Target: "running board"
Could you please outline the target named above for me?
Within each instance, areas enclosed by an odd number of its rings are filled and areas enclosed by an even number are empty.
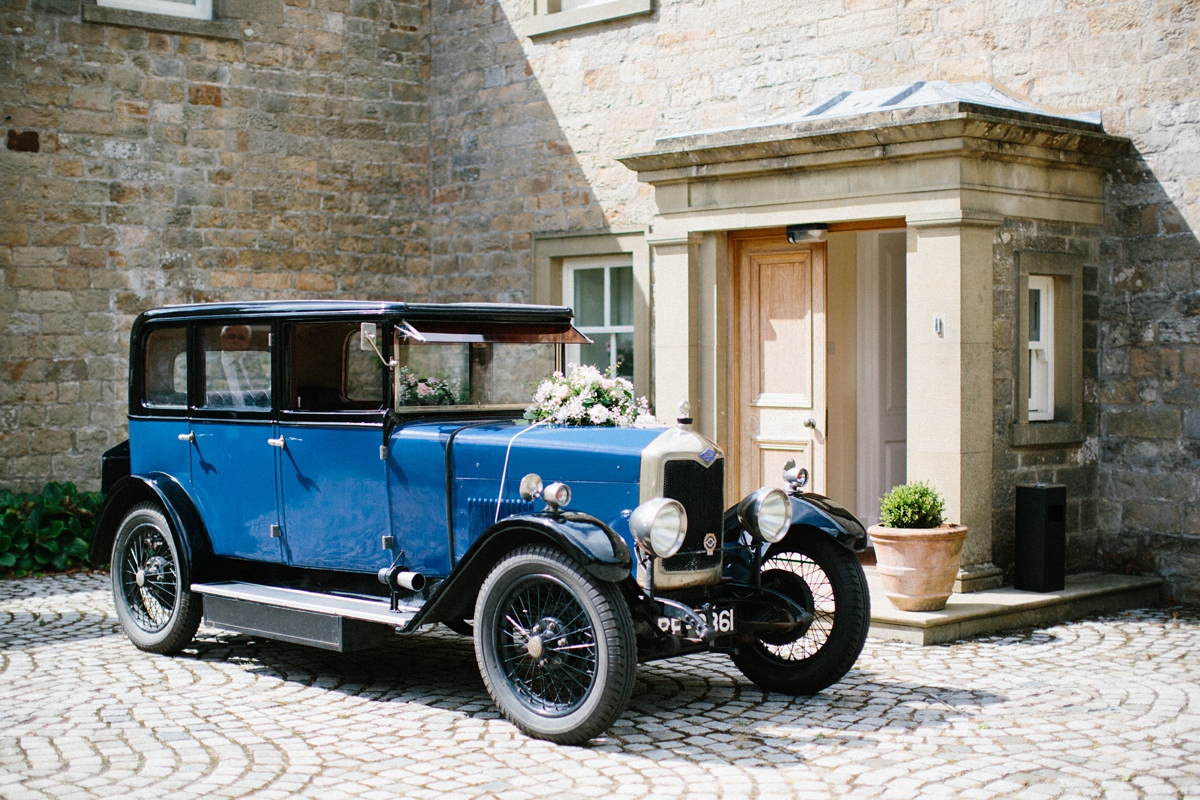
[[[190,591],[204,596],[204,620],[211,626],[243,633],[344,652],[376,646],[387,631],[383,626],[394,629],[403,628],[415,615],[421,606],[401,606],[395,611],[390,610],[389,601],[384,599],[375,600],[239,582],[222,582],[209,584],[193,584]]]

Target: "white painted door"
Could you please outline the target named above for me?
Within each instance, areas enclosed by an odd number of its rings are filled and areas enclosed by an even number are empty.
[[[792,458],[810,470],[813,491],[825,493],[826,376],[825,371],[825,244],[790,245],[776,237],[739,241],[734,273],[736,334],[734,361],[739,386],[734,396],[739,421],[737,441],[738,467],[738,498],[763,485],[782,486],[783,463]]]
[[[906,482],[906,233],[901,231],[858,233],[857,315],[858,319],[858,486],[857,510],[860,518],[867,526],[878,522],[879,500],[890,488]]]

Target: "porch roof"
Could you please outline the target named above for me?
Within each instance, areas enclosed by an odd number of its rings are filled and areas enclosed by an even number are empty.
[[[813,106],[766,123],[658,138],[653,150],[617,159],[649,182],[710,177],[744,171],[753,172],[823,166],[854,159],[920,155],[946,151],[944,144],[930,144],[953,139],[965,148],[990,152],[995,155],[1100,165],[1125,147],[1129,140],[1104,133],[1099,113],[1055,114],[1008,95],[986,83],[953,83],[931,81],[871,90],[843,92]]]

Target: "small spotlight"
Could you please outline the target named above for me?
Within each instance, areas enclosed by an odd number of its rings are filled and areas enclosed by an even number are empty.
[[[812,223],[808,224],[787,226],[786,230],[787,242],[792,243],[823,242],[827,240],[828,232],[828,225],[823,223]]]

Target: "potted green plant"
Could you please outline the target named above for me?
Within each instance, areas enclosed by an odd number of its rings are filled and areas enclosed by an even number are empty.
[[[875,550],[878,573],[889,601],[898,609],[908,611],[934,611],[944,607],[951,593],[960,565],[962,545],[968,529],[964,526],[944,523],[944,500],[928,482],[918,481],[895,487],[881,499],[880,524],[869,527],[869,533]]]

